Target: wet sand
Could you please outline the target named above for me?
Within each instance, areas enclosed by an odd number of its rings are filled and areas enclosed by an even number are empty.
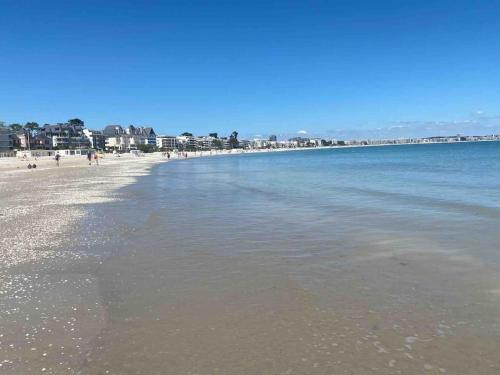
[[[120,161],[97,167],[72,167],[48,170],[35,176],[32,172],[0,174],[2,239],[3,262],[1,284],[0,357],[4,374],[441,374],[499,374],[500,366],[499,304],[497,266],[474,261],[459,253],[453,255],[426,239],[377,234],[360,238],[337,222],[334,234],[345,233],[345,237],[331,239],[332,233],[322,233],[311,218],[309,227],[293,217],[281,218],[280,206],[273,206],[265,217],[228,211],[209,219],[202,203],[218,195],[215,184],[213,196],[184,184],[182,170],[152,167],[155,159],[137,163]],[[199,209],[195,216],[188,209],[185,215],[168,199],[178,199],[189,190],[195,195],[178,203],[180,207],[188,202]],[[238,227],[247,231],[255,225],[256,241],[249,242],[238,234]],[[209,234],[224,224],[226,230],[215,236]],[[257,227],[276,229],[260,235]],[[17,209],[29,201],[27,212]],[[295,249],[290,247],[289,237],[293,237]],[[232,195],[218,204],[236,199]],[[159,207],[157,197],[165,197]]]
[[[274,266],[270,258],[263,266],[261,257],[245,256],[234,259],[191,253],[183,256],[170,257],[162,264],[155,255],[137,257],[133,271],[128,259],[114,259],[102,269],[102,283],[109,287],[104,293],[111,318],[97,345],[82,369],[85,374],[105,373],[204,374],[412,374],[430,373],[475,374],[496,374],[499,369],[497,354],[500,343],[497,335],[479,334],[468,325],[478,320],[454,321],[446,311],[439,316],[425,305],[428,301],[417,301],[411,306],[383,306],[387,300],[374,305],[356,292],[360,285],[338,285],[335,292],[318,295],[314,289],[305,288]],[[346,275],[337,275],[340,280]]]

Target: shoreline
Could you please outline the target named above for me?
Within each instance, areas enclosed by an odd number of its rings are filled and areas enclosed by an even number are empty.
[[[290,152],[338,149],[346,149],[372,147],[376,147],[430,145],[446,145],[470,143],[500,142],[499,140],[476,140],[472,141],[440,142],[412,143],[391,143],[360,145],[356,145],[307,147],[285,148],[253,149],[247,149],[187,151],[188,158],[177,156],[178,154],[171,152],[172,157],[168,159],[162,156],[163,152],[156,152],[144,154],[137,156],[128,153],[118,154],[104,154],[105,156],[100,159],[100,164],[118,163],[124,161],[130,161],[134,162],[147,160],[151,162],[162,162],[195,158],[201,157],[222,156],[254,154],[274,152]],[[26,167],[28,163],[33,162],[37,163],[37,169],[32,171],[53,169],[58,168],[55,164],[53,157],[44,156],[40,157],[29,157],[25,159],[17,157],[6,157],[0,158],[0,173],[4,172],[23,171],[30,172]],[[85,156],[69,156],[61,158],[61,168],[78,167],[88,167],[88,162]],[[93,161],[93,167],[95,162]]]
[[[203,157],[247,155],[283,152],[318,151],[322,150],[373,147],[404,146],[411,144],[383,144],[379,145],[355,145],[277,149],[243,150],[239,149],[214,152],[205,151],[187,152],[187,159],[179,153],[171,153],[172,157],[168,159],[159,152],[145,154],[139,157],[132,154],[108,154],[100,160],[97,166],[94,161],[90,167],[85,156],[72,156],[61,158],[60,167],[56,167],[53,157],[25,158],[0,158],[0,193],[4,198],[0,204],[0,222],[4,222],[6,229],[0,244],[12,253],[18,250],[20,246],[26,246],[25,239],[32,241],[29,245],[31,253],[39,246],[29,232],[34,228],[40,228],[29,219],[17,223],[14,231],[6,222],[22,217],[29,217],[36,214],[39,220],[49,222],[51,230],[45,230],[46,237],[51,231],[60,234],[60,228],[74,224],[73,217],[83,216],[84,205],[109,201],[113,199],[113,194],[123,187],[135,183],[138,176],[150,174],[150,169],[157,164]],[[69,196],[65,195],[63,200],[55,202],[49,198],[51,194],[40,192],[45,197],[42,202],[37,202],[42,206],[56,204],[66,207],[73,205],[79,207],[72,214],[62,215],[59,220],[52,218],[44,218],[43,211],[37,210],[37,205],[30,204],[30,200],[37,195],[34,178],[40,179],[45,183],[40,188],[51,189],[50,184],[54,184],[60,188],[65,186],[59,183],[60,176],[68,177],[73,176],[75,181],[68,180],[64,182],[67,186],[76,185],[75,195]],[[88,194],[78,190],[77,186],[83,182],[77,180],[84,178],[88,181],[82,184],[91,185]],[[464,141],[445,144],[496,142],[498,141]],[[2,262],[2,268],[12,262],[5,262],[5,250],[0,255]],[[28,169],[24,166],[31,162],[36,162],[37,169]],[[442,142],[426,143],[430,145],[442,144]],[[96,179],[96,184],[92,185],[92,179]],[[31,192],[25,191],[28,185]],[[45,245],[51,241],[44,240]],[[16,212],[19,207],[23,209]],[[14,202],[8,201],[14,198]]]

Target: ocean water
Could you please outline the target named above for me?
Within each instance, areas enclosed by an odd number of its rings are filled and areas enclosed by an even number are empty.
[[[136,182],[113,193],[113,199],[99,199],[99,185],[77,190],[83,199],[91,196],[100,203],[73,206],[82,217],[61,240],[57,256],[17,267],[3,281],[11,292],[4,293],[0,351],[5,358],[0,367],[6,374],[33,373],[68,374],[361,374],[500,374],[500,142],[349,148],[217,156],[174,161],[154,166],[149,174],[138,177]],[[99,177],[88,184],[116,183],[132,178],[111,166],[99,169]],[[77,184],[87,184],[81,174]],[[71,189],[71,175],[64,186]]]
[[[500,142],[349,148],[224,156],[176,161],[157,166],[136,184],[121,190],[121,200],[96,207],[95,215],[102,220],[104,246],[93,249],[103,259],[96,271],[102,304],[106,311],[106,328],[101,332],[80,373],[119,373],[253,374],[408,373],[496,374],[500,372],[500,231]]]
[[[418,238],[440,245],[446,250],[463,253],[483,261],[498,261],[498,220],[500,216],[500,143],[494,142],[332,149],[294,152],[250,154],[238,156],[205,158],[160,166],[148,179],[148,197],[144,198],[153,205],[146,212],[152,211],[166,222],[163,229],[170,236],[180,236],[193,247],[208,246],[207,239],[214,244],[213,251],[231,254],[252,251],[281,251],[306,256],[315,252],[331,252],[331,248],[321,243],[362,241],[374,238]],[[308,246],[304,246],[303,240],[310,241]]]

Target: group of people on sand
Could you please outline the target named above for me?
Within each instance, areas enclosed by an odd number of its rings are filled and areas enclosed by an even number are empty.
[[[182,158],[180,157],[188,158],[188,153],[186,152],[176,152],[177,158]],[[162,155],[163,157],[167,157],[167,159],[170,159],[171,155],[170,152],[163,152]]]
[[[86,155],[89,165],[92,165],[92,160],[94,160],[95,165],[99,165],[99,157],[98,153],[93,153],[89,150]],[[60,163],[61,155],[58,153],[57,152],[54,158],[54,159],[56,162],[57,167],[61,166],[60,165]]]
[[[99,160],[100,156],[97,152],[93,152],[89,150],[86,154],[86,157],[89,165],[92,165],[92,161],[93,163],[94,161],[95,165],[99,165]],[[54,155],[54,159],[56,163],[56,166],[59,167],[60,165],[61,156],[58,152]],[[29,162],[27,166],[28,169],[36,169],[38,165],[34,162]],[[25,153],[22,158],[23,161],[27,161],[29,160],[27,155]],[[34,160],[37,161],[37,157],[34,157]],[[167,156],[170,157],[170,155]]]

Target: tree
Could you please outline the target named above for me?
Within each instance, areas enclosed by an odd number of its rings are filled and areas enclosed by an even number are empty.
[[[181,134],[181,136],[192,137],[193,135],[194,134],[187,132],[185,132]]]
[[[215,139],[213,142],[213,147],[217,148],[215,149],[221,149],[219,150],[223,149],[223,142],[219,139]]]
[[[144,152],[144,153],[148,153],[155,152],[157,150],[156,146],[153,145],[149,145],[141,144],[137,146],[138,150]]]
[[[237,131],[233,131],[230,136],[229,139],[229,144],[231,147],[232,148],[238,148],[239,144],[239,142],[237,138],[238,137],[238,133]]]
[[[84,126],[84,122],[81,120],[77,118],[68,120],[69,125],[78,126],[82,126],[82,127]]]
[[[214,138],[218,138],[218,133],[209,133],[209,136]]]
[[[12,131],[17,133],[18,132],[23,129],[23,126],[17,123],[12,123],[14,124],[10,124],[9,126]]]
[[[37,133],[39,128],[39,124],[35,122],[28,122],[24,125],[24,129],[28,130],[28,131],[32,137],[35,133]]]

